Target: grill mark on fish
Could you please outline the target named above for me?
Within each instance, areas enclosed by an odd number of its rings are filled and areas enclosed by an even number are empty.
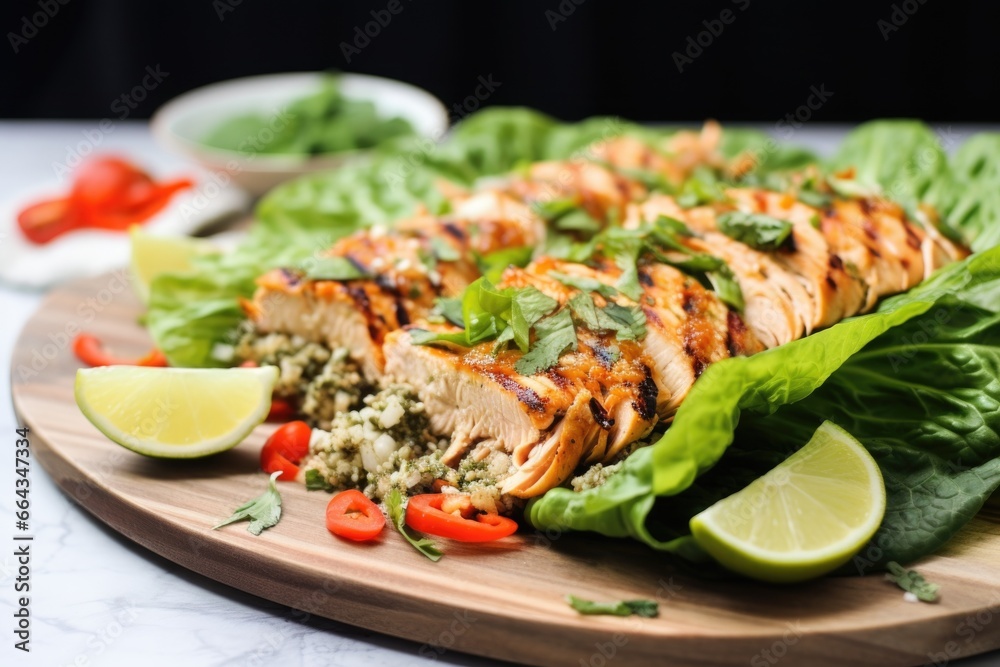
[[[836,282],[832,275],[828,272],[825,277],[825,283],[829,286],[831,290],[836,291],[838,287]]]
[[[353,253],[348,252],[344,256],[359,272],[365,275],[370,274],[369,268],[365,264],[355,257]]]
[[[644,379],[639,383],[636,400],[632,402],[632,406],[643,420],[650,420],[655,416],[658,396],[659,391],[653,379],[651,371],[647,366],[643,366],[644,375]]]
[[[287,285],[290,287],[294,287],[301,283],[301,278],[297,274],[286,268],[281,268],[280,272]]]
[[[361,285],[347,285],[346,288],[347,293],[365,318],[369,335],[372,341],[381,344],[384,338],[385,324],[384,319],[378,316],[372,311],[371,304],[368,294]]]
[[[834,253],[830,253],[829,258],[829,266],[836,271],[840,271],[844,269],[844,264],[842,260],[838,255]]]
[[[533,411],[538,412],[544,412],[546,400],[538,395],[534,390],[521,385],[512,378],[502,373],[487,370],[483,372],[484,375],[515,395],[519,401]]]
[[[746,336],[747,328],[741,317],[735,311],[729,310],[727,313],[727,331],[726,346],[731,357],[740,356],[745,352],[744,341]]]
[[[610,370],[614,362],[611,350],[607,347],[599,343],[592,348],[599,362],[604,369]]]
[[[921,241],[920,239],[913,230],[910,224],[903,223],[903,227],[905,230],[907,243],[913,250],[921,250]]]
[[[561,389],[565,389],[569,387],[571,383],[569,379],[559,373],[555,369],[551,369],[545,374],[555,385]]]
[[[644,306],[642,308],[648,323],[662,329],[664,325],[662,319],[654,309]]]
[[[465,242],[466,238],[466,233],[460,228],[452,222],[444,222],[443,227],[444,231],[460,242]]]
[[[878,234],[871,219],[866,217],[862,222],[862,228],[866,236],[868,236],[872,241],[877,241],[879,238]]]
[[[870,199],[866,198],[862,198],[858,200],[859,207],[865,216],[870,216],[874,209],[873,203]]]
[[[596,398],[592,397],[589,402],[589,406],[596,423],[604,430],[609,430],[615,424],[615,420],[609,416],[604,407],[600,404]]]
[[[641,284],[650,287],[654,287],[655,285],[653,280],[649,273],[641,269],[638,273],[638,279]]]

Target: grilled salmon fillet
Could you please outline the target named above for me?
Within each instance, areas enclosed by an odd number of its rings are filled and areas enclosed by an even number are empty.
[[[871,308],[880,296],[909,289],[938,267],[965,255],[964,250],[908,220],[901,209],[889,203],[854,199],[836,200],[822,211],[784,195],[762,190],[733,188],[727,191],[728,201],[684,210],[670,197],[659,194],[629,208],[624,225],[635,227],[662,214],[683,221],[696,233],[682,240],[691,249],[725,259],[743,291],[746,304],[742,316],[692,277],[668,265],[647,258],[640,261],[638,275],[643,294],[634,302],[619,292],[610,298],[623,305],[639,305],[645,315],[647,332],[639,342],[610,339],[575,324],[580,348],[563,355],[555,366],[540,374],[525,377],[512,370],[521,353],[511,349],[491,356],[492,342],[472,348],[416,346],[406,330],[392,332],[385,338],[386,373],[415,387],[436,430],[456,433],[449,456],[453,461],[482,443],[512,452],[516,470],[500,484],[504,493],[529,498],[564,482],[581,463],[609,462],[624,446],[650,429],[654,421],[670,419],[700,374],[712,363],[734,355],[750,354],[781,344]],[[499,287],[534,287],[564,304],[575,291],[551,277],[555,272],[614,285],[621,269],[603,260],[585,266],[542,257],[524,269],[508,269]],[[756,250],[719,232],[718,216],[732,210],[764,214],[791,222],[791,238],[774,251]],[[613,363],[606,363],[604,350],[621,349]]]
[[[386,334],[427,315],[437,296],[455,296],[480,275],[475,257],[506,248],[538,245],[544,237],[544,223],[529,207],[499,192],[485,191],[458,200],[449,219],[443,220],[424,215],[400,222],[393,230],[368,229],[339,240],[324,256],[345,258],[371,279],[339,280],[307,279],[305,272],[282,269],[273,270],[258,279],[258,288],[246,311],[256,327],[261,333],[276,332],[295,334],[333,348],[346,347],[369,381],[375,382],[381,375],[384,364],[382,344]]]

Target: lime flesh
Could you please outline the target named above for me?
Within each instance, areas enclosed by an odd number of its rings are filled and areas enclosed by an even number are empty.
[[[844,564],[868,542],[881,524],[886,504],[884,483],[877,464],[865,448],[847,432],[830,422],[824,422],[805,446],[769,472],[740,491],[718,502],[691,519],[690,526],[695,539],[711,556],[728,569],[753,578],[771,582],[796,582],[821,576]]]
[[[272,391],[278,377],[278,369],[274,367],[221,369],[152,368],[132,366],[106,366],[78,370],[75,386],[76,402],[87,419],[111,440],[138,453],[157,458],[196,458],[227,450],[239,444],[268,415]]]
[[[205,240],[182,236],[155,236],[143,231],[139,226],[134,226],[130,229],[131,251],[130,269],[133,277],[133,285],[137,295],[143,303],[148,303],[150,284],[156,276],[165,273],[182,273],[190,270],[193,266],[192,261],[195,257],[217,252],[217,248],[211,243]]]

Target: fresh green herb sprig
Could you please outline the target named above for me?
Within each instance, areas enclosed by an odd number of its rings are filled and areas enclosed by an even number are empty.
[[[402,496],[398,489],[394,488],[385,496],[384,501],[387,511],[390,520],[397,530],[415,549],[433,562],[439,561],[443,554],[432,540],[414,533],[405,523],[405,510]]]
[[[720,231],[727,236],[758,250],[771,251],[776,250],[787,242],[790,238],[793,226],[791,222],[762,214],[737,211],[730,211],[717,216],[717,223]]]
[[[568,594],[565,599],[570,606],[579,613],[585,615],[602,615],[627,616],[635,615],[646,618],[653,618],[659,615],[658,602],[651,600],[641,599],[611,602],[596,602],[584,599]]]
[[[900,587],[903,591],[913,594],[920,601],[931,603],[937,602],[939,598],[939,586],[929,582],[915,570],[908,570],[895,561],[889,561],[886,566],[888,570],[886,578]]]
[[[213,527],[215,530],[230,524],[247,519],[251,520],[246,530],[257,537],[262,531],[277,524],[281,516],[281,498],[276,486],[275,481],[281,472],[272,473],[269,480],[268,487],[263,494],[236,508],[229,518]]]

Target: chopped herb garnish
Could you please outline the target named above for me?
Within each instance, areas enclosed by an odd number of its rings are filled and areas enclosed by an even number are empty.
[[[462,301],[460,298],[446,297],[439,297],[435,302],[434,311],[449,322],[458,326],[464,326]]]
[[[495,284],[500,281],[503,271],[512,265],[524,268],[530,261],[533,253],[533,248],[527,245],[499,250],[482,256],[477,257],[477,264],[482,275]]]
[[[776,250],[789,239],[792,231],[792,223],[763,214],[732,211],[718,215],[717,222],[720,231],[731,238],[759,250]]]
[[[443,555],[432,540],[417,534],[405,525],[405,510],[402,496],[398,489],[394,488],[383,498],[390,521],[407,541],[418,551],[432,561],[437,562]]]
[[[308,268],[306,272],[307,277],[316,280],[336,280],[340,281],[367,278],[371,276],[346,258],[333,256],[318,258],[313,265]]]
[[[509,326],[512,332],[511,336],[522,352],[527,352],[530,344],[530,331],[542,318],[558,307],[559,303],[555,300],[533,287],[527,287],[515,292],[513,296]]]
[[[607,298],[611,298],[617,295],[617,290],[613,287],[593,278],[577,276],[573,276],[557,271],[550,271],[547,275],[552,278],[565,285],[571,287],[578,289],[584,292],[595,292]]]
[[[908,570],[895,561],[890,561],[887,565],[888,572],[885,577],[899,586],[902,590],[912,594],[919,600],[930,603],[937,602],[939,598],[938,594],[939,586],[926,581],[924,577],[915,570]]]
[[[832,197],[827,194],[808,189],[802,189],[797,194],[797,199],[802,202],[810,206],[817,208],[822,208],[828,205],[832,202]]]
[[[576,201],[570,198],[559,198],[546,201],[535,202],[532,206],[533,211],[546,221],[553,221],[573,210],[578,208]]]
[[[305,473],[305,485],[308,490],[334,491],[334,487],[317,469],[308,469]]]
[[[641,308],[637,306],[627,307],[611,302],[602,308],[598,308],[588,293],[581,293],[574,296],[568,303],[570,309],[574,318],[589,330],[597,332],[614,332],[618,340],[638,340],[646,335],[646,318]]]
[[[634,615],[647,618],[655,618],[659,613],[657,601],[642,599],[621,601],[615,602],[596,602],[582,599],[572,595],[567,595],[566,600],[569,605],[580,614],[589,615],[603,615],[626,616]]]
[[[441,237],[431,237],[430,242],[431,250],[438,261],[452,262],[457,261],[462,257],[458,250],[457,250]]]
[[[830,188],[838,195],[848,198],[866,198],[877,197],[881,194],[879,188],[876,186],[865,184],[853,179],[840,178],[833,176],[828,176],[827,181]]]
[[[560,356],[569,349],[576,349],[577,343],[576,333],[572,317],[568,309],[563,309],[541,320],[535,325],[536,340],[527,353],[515,362],[515,368],[521,375],[532,375],[548,369],[556,364]]]
[[[590,233],[595,233],[601,230],[601,222],[589,215],[585,210],[578,208],[560,217],[554,221],[556,229],[563,231],[578,231]]]
[[[213,527],[215,530],[235,522],[250,519],[247,531],[256,536],[260,535],[262,531],[277,524],[281,516],[281,498],[274,481],[281,473],[280,471],[272,474],[269,480],[268,487],[263,494],[236,508],[229,518]]]
[[[717,176],[707,168],[699,167],[689,179],[685,181],[676,199],[678,205],[685,209],[709,203],[726,201],[727,197],[721,187]]]

